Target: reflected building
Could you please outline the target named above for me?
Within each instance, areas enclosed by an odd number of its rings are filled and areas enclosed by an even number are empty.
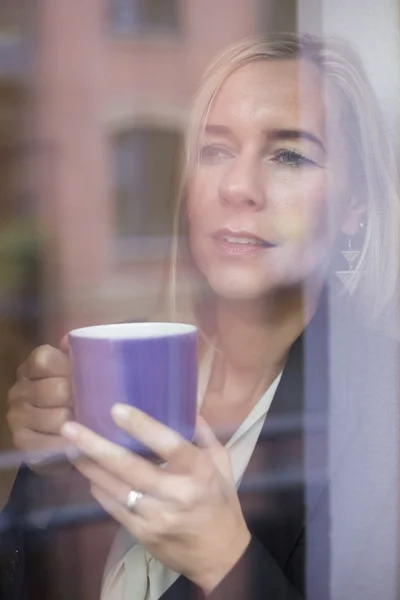
[[[40,265],[43,257],[36,220],[37,204],[33,174],[41,151],[32,136],[31,128],[33,113],[32,60],[34,55],[35,1],[28,4],[22,0],[1,0],[0,5],[0,222],[0,452],[11,445],[10,434],[5,422],[8,390],[14,382],[16,369],[28,352],[32,344],[39,339],[42,326]],[[1,473],[0,492],[0,505],[4,504],[14,473]]]
[[[41,208],[49,245],[46,279],[45,338],[55,343],[70,328],[86,324],[149,318],[158,306],[170,238],[172,205],[187,107],[204,67],[219,50],[231,42],[255,33],[277,18],[281,28],[286,15],[289,27],[293,26],[293,2],[271,3],[243,0],[208,0],[198,3],[185,0],[90,0],[77,7],[73,3],[41,0],[41,21],[36,78],[38,136],[53,149],[48,165],[50,179],[42,178]],[[266,10],[272,4],[281,9]]]

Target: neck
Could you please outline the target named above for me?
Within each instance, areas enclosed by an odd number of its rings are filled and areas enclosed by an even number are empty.
[[[316,299],[308,299],[306,307],[302,289],[280,291],[263,298],[252,301],[233,301],[220,298],[217,303],[216,322],[218,347],[226,367],[233,369],[238,373],[256,374],[265,371],[266,367],[279,368],[283,365],[289,350],[294,341],[298,338],[313,315],[316,307]]]

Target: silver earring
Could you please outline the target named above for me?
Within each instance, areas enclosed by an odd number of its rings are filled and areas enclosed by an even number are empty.
[[[360,250],[354,250],[352,246],[352,239],[350,235],[348,238],[348,245],[347,249],[341,251],[341,254],[346,261],[348,266],[347,270],[340,271],[336,271],[337,276],[341,282],[344,288],[349,289],[349,283],[353,277],[356,265],[358,259],[360,254]],[[362,221],[359,225],[361,230],[364,228],[364,224]]]

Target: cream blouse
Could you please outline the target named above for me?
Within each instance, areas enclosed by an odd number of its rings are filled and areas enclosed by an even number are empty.
[[[128,531],[121,527],[118,531],[108,557],[103,577],[101,600],[158,600],[180,575],[167,567],[145,549]],[[235,483],[238,488],[254,450],[266,417],[282,375],[282,371],[269,387],[227,443],[226,447],[230,456]],[[214,348],[210,348],[203,360],[201,365],[198,392],[198,407],[200,408],[209,382],[214,355]]]

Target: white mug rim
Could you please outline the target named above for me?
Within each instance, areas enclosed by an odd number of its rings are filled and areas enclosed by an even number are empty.
[[[97,340],[114,340],[153,339],[178,336],[192,334],[197,332],[197,327],[193,325],[184,323],[164,322],[135,322],[133,323],[118,323],[88,326],[75,329],[70,331],[68,335],[73,338]]]

